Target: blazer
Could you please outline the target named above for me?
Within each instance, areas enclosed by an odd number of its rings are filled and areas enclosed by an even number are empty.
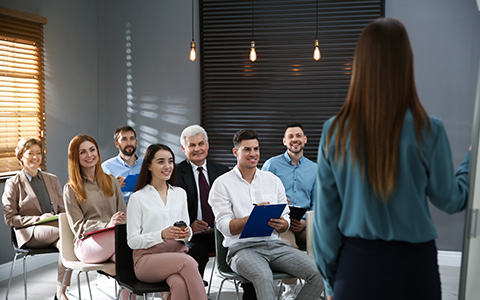
[[[29,241],[33,234],[34,226],[31,225],[37,221],[42,213],[41,208],[34,191],[24,171],[24,169],[6,181],[2,200],[5,222],[9,226],[14,227],[19,248]],[[62,190],[57,176],[50,173],[39,171],[42,175],[44,182],[52,204],[53,211],[56,215],[65,211],[64,207]]]
[[[198,196],[195,178],[189,161],[186,158],[185,160],[176,165],[177,170],[176,175],[177,182],[177,186],[182,187],[186,191],[187,195],[188,212],[190,219],[190,224],[197,220],[198,204]],[[211,187],[216,178],[225,173],[230,169],[226,166],[219,164],[207,160],[207,170],[209,183],[210,187]]]

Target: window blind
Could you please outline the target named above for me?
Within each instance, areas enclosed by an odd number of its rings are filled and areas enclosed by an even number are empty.
[[[308,138],[304,155],[316,162],[318,145],[321,136],[323,123],[337,112],[342,105],[347,94],[350,80],[354,51],[359,34],[369,22],[384,15],[384,1],[317,1],[275,0],[235,1],[201,0],[200,5],[200,41],[202,109],[201,121],[209,135],[210,146],[209,157],[231,167],[237,163],[232,153],[232,139],[235,132],[241,129],[254,129],[260,134],[261,162],[286,150],[282,142],[284,126],[289,122],[299,122],[303,125]],[[313,54],[317,23],[317,3],[318,7],[318,37],[322,58],[318,61],[313,60]],[[257,60],[253,63],[249,61],[250,43],[252,37],[256,44]]]
[[[15,157],[15,147],[20,139],[26,137],[35,137],[45,142],[44,66],[43,25],[47,23],[47,19],[37,16],[0,7],[0,144],[0,177],[11,175],[22,168]],[[45,156],[41,167],[45,168]]]

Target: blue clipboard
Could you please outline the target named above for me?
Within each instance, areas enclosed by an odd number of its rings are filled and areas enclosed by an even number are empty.
[[[128,175],[125,180],[126,185],[123,187],[121,187],[122,192],[133,192],[134,189],[136,184],[139,177],[139,174],[136,174],[132,175]]]
[[[255,206],[250,215],[246,223],[240,236],[240,239],[244,238],[270,236],[275,229],[267,224],[271,218],[278,219],[282,214],[287,204],[271,204],[269,205],[261,205]]]

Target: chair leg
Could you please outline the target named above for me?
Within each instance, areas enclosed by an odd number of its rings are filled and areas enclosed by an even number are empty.
[[[81,297],[81,289],[80,276],[81,272],[80,270],[77,274],[77,286],[78,288],[79,300],[83,299]]]
[[[63,277],[61,287],[61,291],[63,291],[65,287],[65,281],[66,277],[69,272],[73,272],[73,270],[71,269],[66,269]]]
[[[27,293],[27,275],[26,264],[26,260],[27,256],[24,256],[23,259],[23,274],[24,284],[24,288],[25,300],[29,299],[28,298]]]
[[[220,284],[216,299],[217,300],[221,299],[220,298],[221,291],[223,287],[224,282],[228,279],[226,278],[224,278],[221,282],[221,284]]]
[[[111,299],[114,300],[117,298],[115,297],[113,297],[100,287],[98,282],[100,277],[105,275],[103,275],[97,272],[97,279],[96,277],[95,287],[96,289],[104,294]],[[115,279],[114,281],[114,285],[115,284],[114,288],[115,294],[114,294],[116,297],[117,293],[117,283]],[[104,276],[108,279],[110,279],[112,277],[106,276]]]
[[[93,300],[91,288],[88,274],[88,270],[87,272],[85,272],[87,283],[89,291],[90,297],[91,300]]]
[[[234,283],[236,291],[237,300],[241,300],[240,297],[238,285],[240,285],[240,282],[238,282],[234,280]]]
[[[13,270],[17,259],[18,253],[15,253],[14,260],[13,259],[10,273],[9,281],[6,293],[6,298],[4,299],[8,300],[8,297],[11,284],[13,274]],[[27,300],[26,298],[25,300]]]
[[[280,287],[278,293],[277,300],[281,300],[280,299],[283,289],[283,280],[280,280]]]
[[[121,298],[121,292],[122,292],[124,288],[122,287],[121,286],[118,292],[116,300],[120,300]]]
[[[212,282],[214,272],[216,263],[216,257],[214,257],[213,264],[210,277],[209,285],[207,295],[210,296],[210,293]]]

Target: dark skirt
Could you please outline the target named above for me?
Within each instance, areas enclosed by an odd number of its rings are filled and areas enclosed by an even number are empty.
[[[344,238],[340,253],[338,267],[334,285],[334,300],[359,300],[366,299],[371,300],[422,299],[441,300],[441,287],[435,241],[415,244],[395,241],[368,240],[357,238]]]

